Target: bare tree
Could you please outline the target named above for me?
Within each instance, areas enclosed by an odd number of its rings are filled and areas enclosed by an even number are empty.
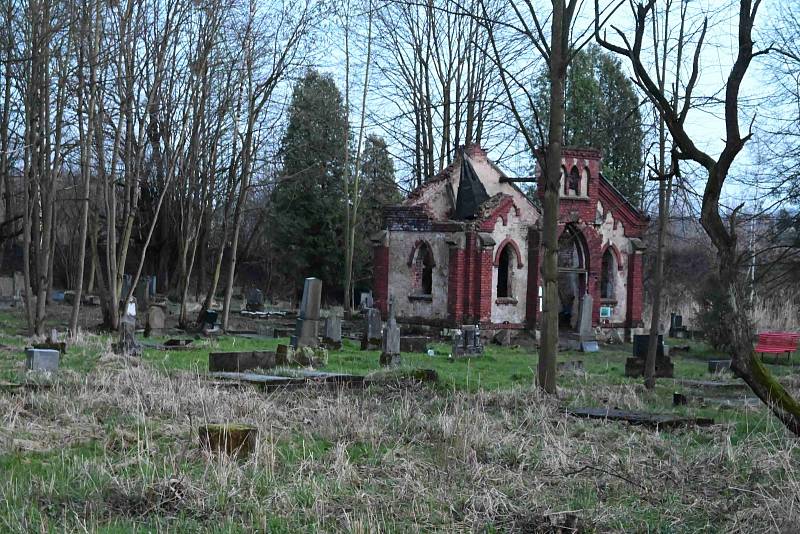
[[[489,36],[490,49],[504,89],[509,107],[531,153],[536,154],[544,177],[542,228],[541,236],[543,248],[542,274],[543,296],[541,330],[538,367],[538,384],[547,393],[556,394],[556,360],[558,340],[558,220],[562,146],[564,126],[564,85],[569,64],[576,54],[591,38],[590,32],[575,30],[577,0],[563,1],[553,0],[549,16],[551,24],[549,39],[540,12],[529,1],[522,6],[511,3],[512,15],[503,19],[501,14],[490,14],[486,4],[482,4],[483,23]],[[535,50],[548,67],[550,111],[546,137],[536,111],[527,76],[515,69],[522,59],[517,55],[527,50]],[[511,36],[511,40],[502,45],[496,28],[501,28]],[[528,109],[534,114],[533,121],[525,114]],[[516,102],[519,95],[523,99],[522,109]]]
[[[678,159],[694,161],[706,171],[700,221],[718,252],[720,283],[726,294],[728,305],[723,313],[723,327],[727,333],[732,359],[732,368],[750,386],[753,391],[793,433],[800,435],[800,406],[772,376],[762,362],[757,359],[753,351],[752,341],[753,325],[749,313],[749,292],[746,279],[742,275],[748,254],[739,250],[736,219],[743,205],[738,206],[731,211],[726,224],[721,208],[720,198],[732,164],[752,135],[752,129],[743,135],[740,128],[740,90],[742,81],[753,59],[769,50],[755,51],[752,36],[754,23],[761,1],[741,0],[738,4],[738,44],[735,58],[727,77],[724,90],[725,147],[717,158],[699,148],[685,128],[685,122],[697,83],[701,50],[706,36],[707,22],[704,22],[694,54],[691,74],[685,87],[682,105],[678,108],[659,87],[642,60],[643,40],[649,18],[654,16],[655,0],[631,7],[634,24],[633,39],[618,28],[614,28],[619,39],[619,43],[612,43],[599,29],[599,6],[596,0],[596,38],[603,47],[630,60],[637,82],[659,111],[671,134]]]

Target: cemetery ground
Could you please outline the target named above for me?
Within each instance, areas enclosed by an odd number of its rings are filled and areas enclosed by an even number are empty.
[[[349,339],[341,351],[332,351],[325,370],[369,374],[384,378],[364,388],[316,387],[266,390],[210,379],[207,374],[208,351],[272,349],[287,339],[254,339],[229,336],[195,341],[190,351],[146,350],[141,360],[113,356],[108,335],[84,334],[69,347],[57,374],[20,389],[5,385],[0,391],[0,532],[73,531],[103,532],[208,530],[216,532],[416,531],[420,530],[552,532],[588,531],[729,532],[792,531],[800,522],[800,481],[797,443],[746,388],[694,386],[680,380],[734,382],[730,375],[708,375],[706,360],[721,356],[700,343],[690,342],[690,353],[673,355],[676,379],[660,379],[653,393],[622,374],[631,345],[603,346],[600,353],[560,352],[559,361],[583,360],[584,370],[560,372],[558,400],[541,395],[533,385],[537,354],[529,349],[488,345],[484,357],[450,361],[448,344],[435,344],[435,356],[403,354],[404,368],[393,372],[379,371],[379,351],[363,351]],[[611,407],[714,418],[714,426],[659,429],[568,416],[568,407]],[[259,431],[254,453],[244,460],[211,454],[198,447],[197,427],[211,421],[255,424]],[[23,316],[17,310],[0,312],[0,380],[23,381]],[[790,362],[776,358],[771,370],[796,394],[800,386],[796,354]],[[439,382],[419,382],[402,376],[414,368],[436,369]],[[673,407],[674,392],[685,393],[688,405]],[[63,329],[63,313],[54,313],[54,324]],[[100,320],[85,311],[87,326]]]

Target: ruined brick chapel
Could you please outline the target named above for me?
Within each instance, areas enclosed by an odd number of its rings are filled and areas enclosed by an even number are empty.
[[[385,316],[391,295],[399,322],[452,328],[464,324],[480,324],[483,330],[516,329],[537,329],[537,320],[541,311],[540,234],[542,179],[539,172],[538,198],[531,199],[494,164],[479,145],[471,145],[458,152],[453,162],[409,195],[402,204],[384,209],[383,230],[372,237],[374,251],[373,288],[375,304]],[[642,236],[648,219],[601,175],[601,154],[597,149],[563,149],[559,220],[559,265],[560,329],[566,332],[577,327],[579,305],[587,293],[592,296],[592,325],[607,329],[622,329],[626,335],[642,325]]]

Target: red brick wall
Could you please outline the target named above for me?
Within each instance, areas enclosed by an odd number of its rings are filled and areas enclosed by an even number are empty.
[[[637,252],[628,256],[628,280],[627,309],[626,326],[633,328],[642,326],[643,294],[642,268],[643,257],[641,252]]]
[[[464,292],[466,276],[465,253],[464,249],[458,249],[457,246],[451,246],[449,252],[448,279],[448,310],[450,319],[454,325],[461,324],[463,316],[465,311]]]
[[[388,314],[389,282],[389,248],[385,245],[373,247],[373,297],[376,308],[380,310],[382,314],[385,318]]]
[[[528,238],[528,268],[526,298],[526,321],[528,328],[534,329],[537,321],[539,274],[539,233],[537,229],[530,228]]]
[[[494,264],[493,266],[493,249],[490,247],[485,247],[477,252],[478,260],[480,263],[480,267],[478,271],[479,279],[477,286],[479,291],[476,297],[478,300],[478,315],[479,321],[491,321],[491,314],[493,287],[492,287]]]

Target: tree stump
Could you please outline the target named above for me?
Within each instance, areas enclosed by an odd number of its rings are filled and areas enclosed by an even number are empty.
[[[246,458],[254,450],[258,431],[256,427],[250,425],[238,424],[210,424],[200,426],[198,431],[201,447],[207,450],[218,453],[224,453],[230,456],[240,458]]]

